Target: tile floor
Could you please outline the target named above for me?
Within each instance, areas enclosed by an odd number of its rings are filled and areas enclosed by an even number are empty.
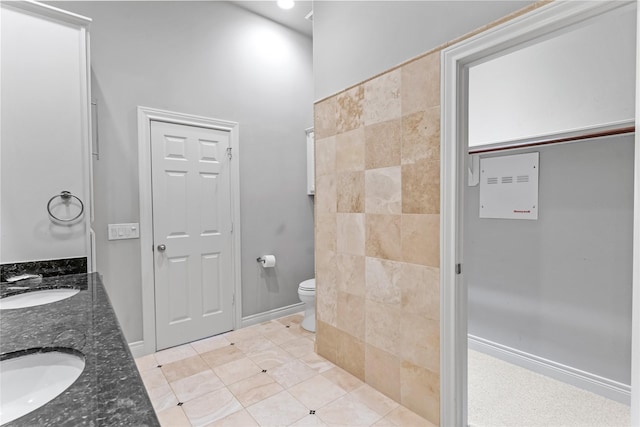
[[[315,335],[301,328],[302,313],[282,318],[162,351],[136,359],[136,363],[162,426],[178,427],[185,426],[229,427],[274,426],[365,426],[434,427],[431,423],[382,394],[314,352]]]

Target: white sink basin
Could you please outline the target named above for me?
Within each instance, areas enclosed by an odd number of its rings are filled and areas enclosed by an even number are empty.
[[[86,362],[82,356],[59,351],[51,351],[43,353],[33,353],[0,361],[0,425],[5,424],[33,411],[55,398],[73,384],[83,371]]]
[[[0,299],[0,310],[7,309],[14,309],[23,308],[46,304],[62,300],[75,295],[79,292],[79,289],[45,289],[14,295]]]

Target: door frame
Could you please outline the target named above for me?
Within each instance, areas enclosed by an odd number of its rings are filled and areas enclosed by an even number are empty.
[[[154,274],[152,186],[151,165],[151,121],[157,121],[180,125],[194,126],[230,132],[230,139],[232,158],[230,162],[230,174],[231,214],[233,223],[231,257],[234,294],[233,317],[233,326],[236,330],[241,324],[242,314],[241,299],[241,264],[240,192],[239,179],[239,123],[141,106],[137,106],[138,138],[139,198],[141,272],[143,328],[143,354],[150,354],[156,351],[155,281]]]
[[[457,265],[463,263],[463,211],[467,140],[468,69],[470,65],[509,49],[514,49],[533,40],[570,25],[632,3],[634,1],[614,2],[574,2],[556,1],[537,8],[532,11],[447,48],[441,52],[441,132],[441,199],[440,254],[441,264],[440,281],[441,285],[440,410],[441,425],[467,427],[467,288],[463,274],[457,274]],[[640,137],[636,131],[634,178],[633,286],[631,403],[631,426],[640,426]],[[640,122],[640,89],[636,77],[636,123]]]

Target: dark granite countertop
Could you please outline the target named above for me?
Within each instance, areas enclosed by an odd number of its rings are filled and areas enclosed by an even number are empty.
[[[8,353],[35,348],[63,348],[82,353],[85,358],[85,369],[78,379],[63,393],[40,408],[5,425],[14,426],[160,426],[157,419],[99,275],[93,274],[77,274],[0,284],[0,298],[28,290],[22,289],[9,289],[18,287],[37,288],[78,288],[81,292],[69,298],[49,304],[20,309],[0,310],[0,358],[11,357]]]

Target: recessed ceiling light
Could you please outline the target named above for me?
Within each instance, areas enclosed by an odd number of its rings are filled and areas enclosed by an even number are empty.
[[[278,0],[277,3],[280,8],[283,9],[287,10],[293,8],[295,3],[294,4],[294,0]]]

